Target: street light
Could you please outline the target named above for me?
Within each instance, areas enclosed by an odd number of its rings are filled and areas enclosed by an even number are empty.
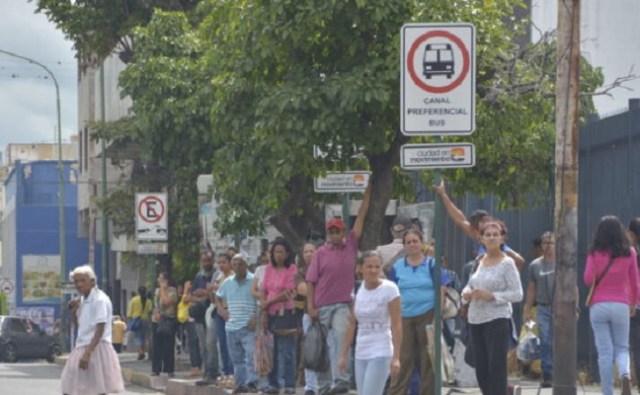
[[[64,214],[64,190],[63,186],[64,180],[64,170],[62,160],[62,143],[61,120],[59,85],[52,71],[45,65],[33,59],[0,49],[0,53],[23,60],[40,67],[46,71],[51,77],[54,83],[56,92],[57,128],[58,150],[58,187],[59,209],[59,235],[60,265],[61,271],[60,275],[61,287],[62,288],[63,279],[66,274],[65,221]],[[62,351],[66,349],[66,327],[63,315],[65,307],[64,299],[61,288],[60,323],[60,338]]]

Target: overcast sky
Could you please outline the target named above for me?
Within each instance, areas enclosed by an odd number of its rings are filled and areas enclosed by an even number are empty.
[[[45,65],[53,72],[60,86],[62,134],[63,140],[69,141],[69,135],[77,133],[77,68],[71,42],[65,40],[64,35],[42,14],[34,14],[35,4],[26,0],[0,0],[0,48],[36,60]],[[8,143],[51,143],[56,141],[57,120],[54,83],[42,68],[19,59],[0,53],[0,150],[4,151]]]

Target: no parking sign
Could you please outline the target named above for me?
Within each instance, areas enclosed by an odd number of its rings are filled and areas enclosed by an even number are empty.
[[[135,206],[136,210],[136,235],[138,241],[166,241],[168,238],[168,223],[167,216],[168,212],[167,203],[167,195],[164,193],[137,193]]]
[[[402,55],[401,60],[401,130],[405,135],[469,135],[475,130],[475,27],[471,24],[407,24],[402,27],[401,34]]]

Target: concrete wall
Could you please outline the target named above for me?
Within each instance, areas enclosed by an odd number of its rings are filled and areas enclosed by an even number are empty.
[[[640,40],[635,39],[640,35],[640,25],[637,20],[640,13],[640,2],[636,0],[617,0],[615,1],[583,1],[581,7],[581,51],[583,56],[594,66],[602,68],[605,78],[605,85],[611,84],[616,78],[628,75],[631,71],[637,75],[640,74]],[[594,100],[598,113],[602,116],[627,110],[628,99],[638,96],[640,89],[640,79],[628,82],[623,85],[633,90],[619,89],[611,91],[611,96],[596,96]],[[540,37],[540,32],[555,30],[557,23],[557,0],[532,0],[531,11],[533,26],[531,39],[535,40]]]

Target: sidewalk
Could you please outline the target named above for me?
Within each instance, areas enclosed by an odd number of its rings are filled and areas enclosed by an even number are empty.
[[[183,355],[176,355],[175,378],[170,379],[165,375],[155,377],[151,376],[150,360],[137,361],[137,353],[120,353],[119,356],[122,372],[125,382],[163,392],[169,395],[228,395],[232,391],[212,386],[200,387],[194,386],[197,379],[189,379],[185,377],[190,369],[188,358]],[[539,382],[535,381],[523,380],[514,377],[510,379],[510,383],[520,385],[520,395],[537,395]],[[442,395],[456,394],[481,395],[479,388],[462,388],[442,387]],[[601,394],[600,388],[596,386],[579,387],[577,393],[591,395]],[[56,358],[56,364],[65,365],[67,358],[67,354]],[[552,395],[552,388],[540,389],[540,395]],[[298,387],[297,394],[303,395],[304,390]],[[350,394],[357,394],[354,390]]]

